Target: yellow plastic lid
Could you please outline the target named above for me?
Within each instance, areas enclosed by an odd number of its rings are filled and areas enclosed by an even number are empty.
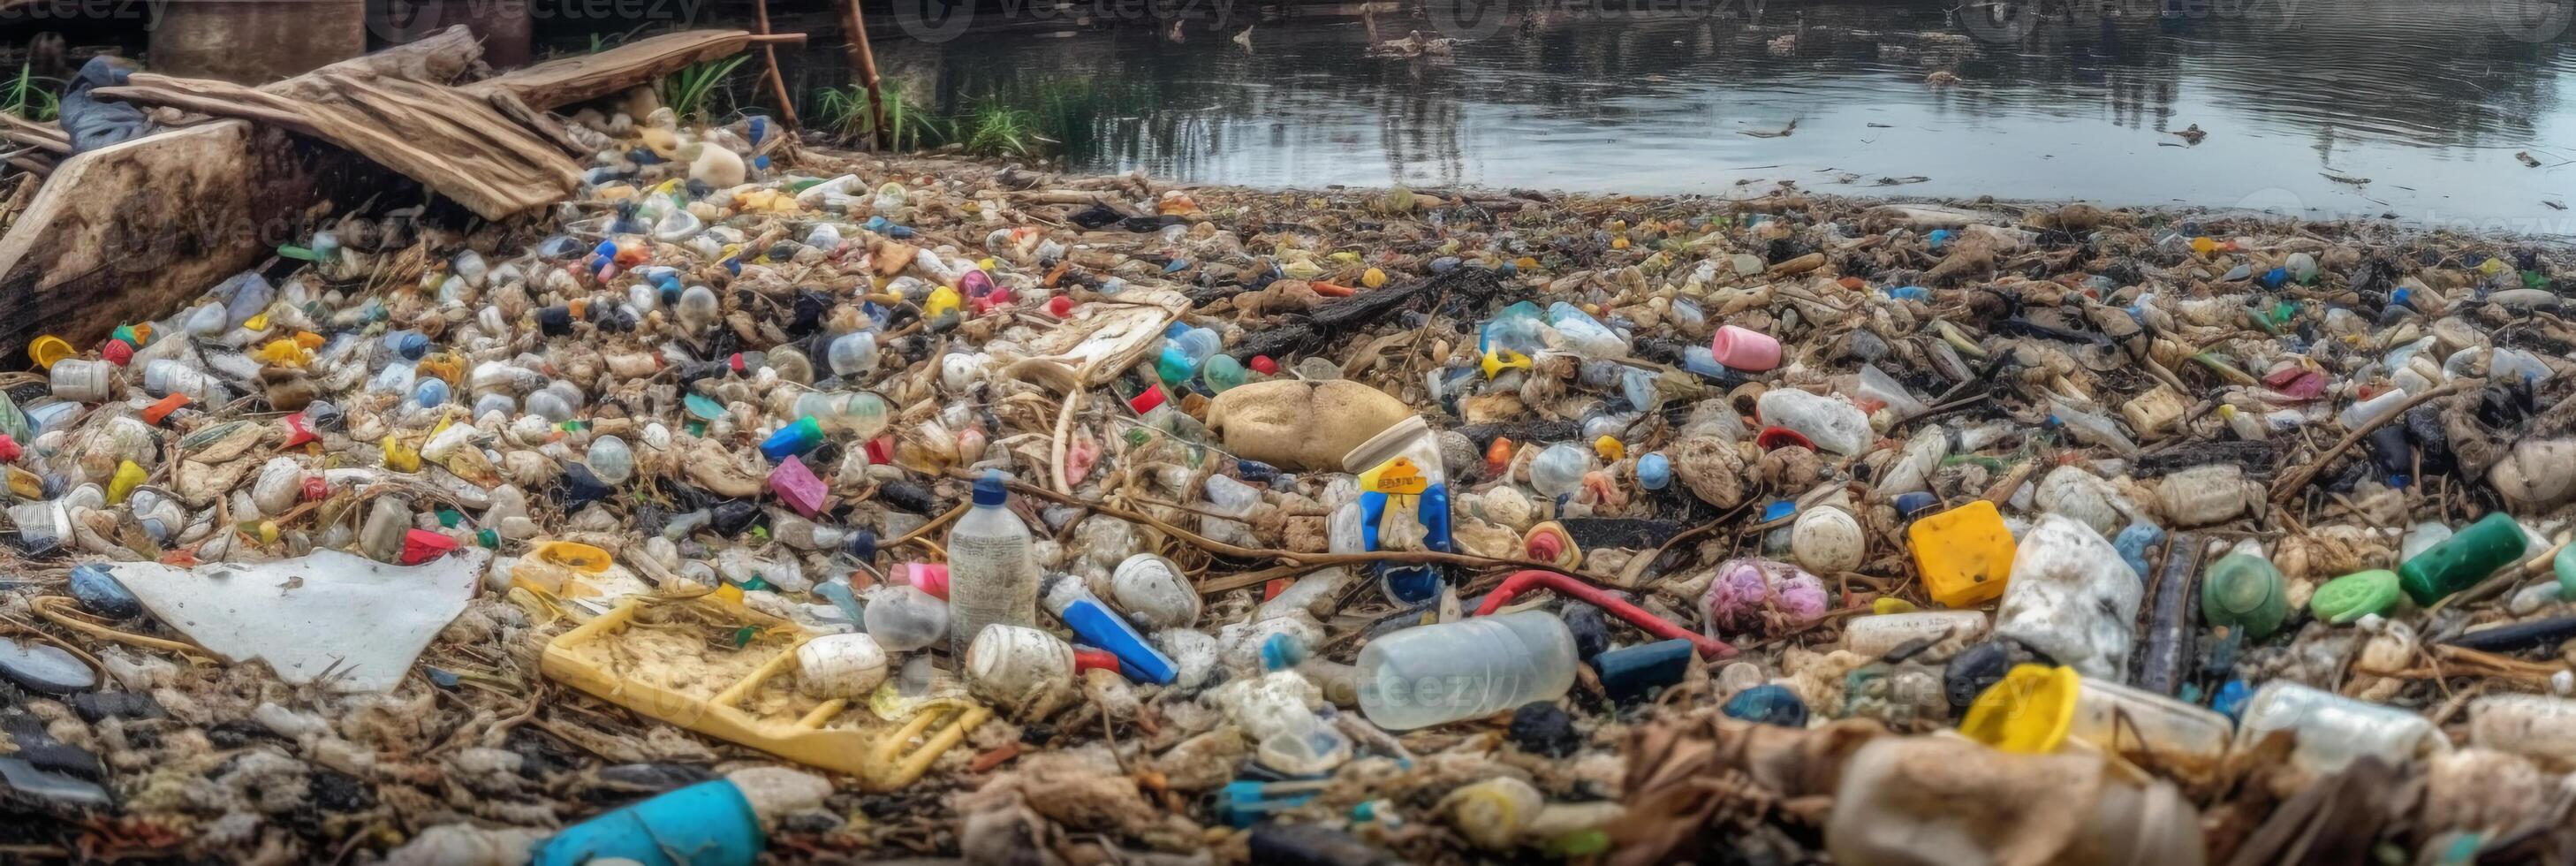
[[[41,368],[49,368],[56,362],[74,355],[76,350],[66,341],[54,335],[41,335],[30,343],[27,350],[34,363]]]
[[[605,550],[595,546],[567,541],[549,541],[538,544],[530,554],[541,560],[587,574],[604,574],[613,562],[612,556]]]
[[[2003,751],[2028,754],[2054,753],[2070,735],[2081,679],[2072,668],[2025,664],[2014,667],[2004,678],[1979,695],[1959,727],[1962,734]]]

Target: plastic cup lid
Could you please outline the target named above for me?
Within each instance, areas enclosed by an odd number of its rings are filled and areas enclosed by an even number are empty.
[[[2003,751],[2028,754],[2054,753],[2064,742],[2071,731],[2081,679],[2072,668],[2025,664],[2012,668],[2004,678],[1979,695],[1962,722],[1959,730],[1970,738]]]
[[[2399,577],[2393,572],[2385,570],[2371,570],[2335,578],[2318,587],[2311,599],[2311,610],[2319,619],[2336,624],[2348,623],[2366,615],[2383,611],[2396,603],[2401,591]]]
[[[66,341],[58,337],[50,335],[42,335],[30,343],[27,350],[34,363],[40,368],[49,368],[56,362],[75,354],[73,347]]]

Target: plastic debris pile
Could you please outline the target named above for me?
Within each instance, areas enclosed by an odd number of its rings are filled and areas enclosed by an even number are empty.
[[[1266,192],[1047,175],[959,162],[782,158],[762,121],[703,131],[589,114],[569,130],[598,153],[581,197],[535,225],[450,225],[416,211],[343,217],[192,304],[88,346],[41,339],[0,406],[17,561],[0,615],[1,785],[15,850],[277,861],[722,863],[937,854],[974,860],[1373,863],[1539,858],[2170,863],[2567,859],[2576,732],[2576,524],[2576,379],[2554,250],[2497,239],[2360,235],[2341,228],[2093,208],[1893,205],[1803,197],[1630,199],[1471,191]]]

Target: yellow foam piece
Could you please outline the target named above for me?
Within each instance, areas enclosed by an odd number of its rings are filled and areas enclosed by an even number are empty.
[[[1950,510],[1917,520],[1908,529],[1909,543],[1919,571],[1932,599],[1949,608],[1971,608],[1998,598],[2004,593],[2015,555],[2016,543],[1993,503],[1980,499]]]

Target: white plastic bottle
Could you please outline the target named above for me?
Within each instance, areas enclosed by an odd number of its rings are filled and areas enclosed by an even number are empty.
[[[1559,618],[1547,611],[1525,611],[1409,628],[1372,641],[1364,647],[1356,663],[1360,707],[1371,722],[1391,730],[1406,730],[1479,716],[1564,696],[1575,680],[1577,657],[1571,632]]]
[[[1035,627],[1039,577],[1032,555],[1032,535],[1024,522],[1006,508],[1010,496],[998,471],[990,471],[974,485],[973,506],[951,529],[948,539],[952,653],[961,660],[977,634],[987,625],[1001,624]]]

